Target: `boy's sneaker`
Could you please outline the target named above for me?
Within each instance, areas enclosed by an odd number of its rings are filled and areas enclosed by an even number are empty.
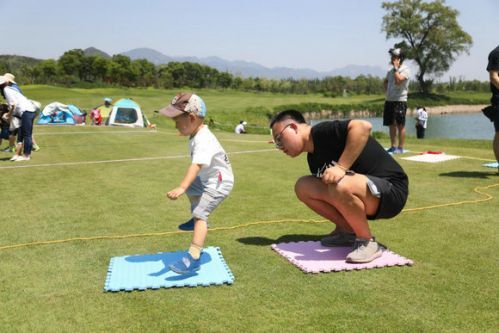
[[[374,238],[371,242],[371,240],[356,238],[353,248],[353,251],[348,254],[345,260],[350,263],[367,263],[372,261],[382,255],[382,247],[376,242]]]
[[[22,156],[16,154],[10,158],[10,161],[15,161]]]
[[[37,145],[33,145],[32,148],[33,151],[36,152],[40,150],[41,148]]]
[[[168,266],[174,272],[178,274],[191,274],[199,270],[200,268],[200,259],[197,260],[193,259],[189,252],[184,257],[175,263]]]
[[[341,232],[336,232],[329,235],[321,239],[321,245],[327,247],[349,246],[353,245],[355,241],[356,237],[355,234],[339,231]]]
[[[190,231],[194,230],[194,225],[195,223],[194,218],[192,218],[186,222],[179,225],[178,228],[179,229],[183,231]]]
[[[393,146],[388,149],[387,150],[388,153],[394,153],[395,152],[397,148]]]
[[[14,161],[17,162],[24,161],[28,161],[30,160],[30,156],[27,156],[21,155]]]
[[[398,147],[392,152],[395,154],[403,154],[404,152],[403,148],[399,147]]]
[[[1,152],[15,152],[15,148],[13,147],[7,146],[9,147],[5,147],[7,148],[1,150]]]

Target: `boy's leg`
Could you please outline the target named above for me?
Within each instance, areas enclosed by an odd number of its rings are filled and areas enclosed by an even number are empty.
[[[200,257],[203,246],[207,235],[208,229],[206,221],[196,218],[195,219],[195,224],[192,241],[189,249],[189,253],[193,259],[198,260]]]
[[[190,207],[191,214],[198,205],[200,201],[204,191],[204,186],[203,186],[199,177],[198,176],[191,184],[185,193],[188,197],[190,202],[191,208]],[[179,229],[185,231],[190,231],[194,230],[195,220],[192,216],[192,218],[178,226]]]
[[[225,199],[226,195],[217,194],[204,192],[195,206],[193,206],[192,212],[195,222],[193,237],[189,248],[188,255],[184,257],[179,261],[169,266],[173,271],[179,274],[190,274],[198,270],[199,270],[201,261],[200,258],[202,250],[208,230],[208,223],[207,225],[208,218],[212,211]]]
[[[187,221],[179,225],[178,224],[178,229],[182,230],[183,231],[190,231],[194,230],[195,222],[195,220],[196,219],[192,218]],[[187,195],[189,199],[191,206],[191,214],[193,210],[197,205],[201,197],[196,195],[190,195],[188,191]]]

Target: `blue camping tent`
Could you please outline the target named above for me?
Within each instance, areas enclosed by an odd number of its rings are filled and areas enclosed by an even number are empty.
[[[86,114],[82,112],[79,108],[72,104],[66,105],[58,102],[54,102],[49,104],[45,107],[40,115],[37,125],[78,125],[84,123]]]
[[[150,124],[148,120],[138,104],[134,100],[123,98],[125,99],[121,99],[115,103],[108,119],[106,125],[114,126],[135,127],[148,127]]]

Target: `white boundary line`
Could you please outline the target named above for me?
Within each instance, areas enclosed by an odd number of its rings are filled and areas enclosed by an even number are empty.
[[[218,140],[226,142],[236,142],[253,143],[269,143],[267,139],[267,141],[261,140],[245,140],[229,139],[225,139],[221,138]]]
[[[158,131],[151,130],[147,131],[140,130],[136,131],[132,131],[126,130],[128,131],[87,131],[65,132],[38,132],[40,131],[35,132],[36,136],[51,135],[64,135],[83,134],[119,134],[140,133],[157,133]]]
[[[0,166],[0,169],[11,169],[34,168],[52,167],[65,166],[73,166],[88,165],[99,164],[114,163],[131,162],[144,161],[159,160],[168,159],[189,158],[189,155],[173,155],[171,156],[150,157],[125,159],[107,160],[95,161],[73,162],[54,163],[44,164],[22,165]],[[244,151],[228,152],[227,155],[245,154],[276,151],[278,150],[274,149],[264,149],[262,150],[248,150]],[[16,163],[18,162],[13,162],[7,161],[10,163]]]

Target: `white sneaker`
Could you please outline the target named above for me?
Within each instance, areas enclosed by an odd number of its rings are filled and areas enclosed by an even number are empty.
[[[10,157],[10,161],[15,161],[22,156],[15,154],[11,159]]]
[[[15,160],[16,162],[23,161],[28,161],[30,160],[30,156],[26,156],[22,155],[20,156]]]
[[[376,242],[374,238],[371,240],[356,238],[353,248],[353,251],[348,254],[345,260],[350,263],[368,263],[381,256],[383,250],[381,246]]]

